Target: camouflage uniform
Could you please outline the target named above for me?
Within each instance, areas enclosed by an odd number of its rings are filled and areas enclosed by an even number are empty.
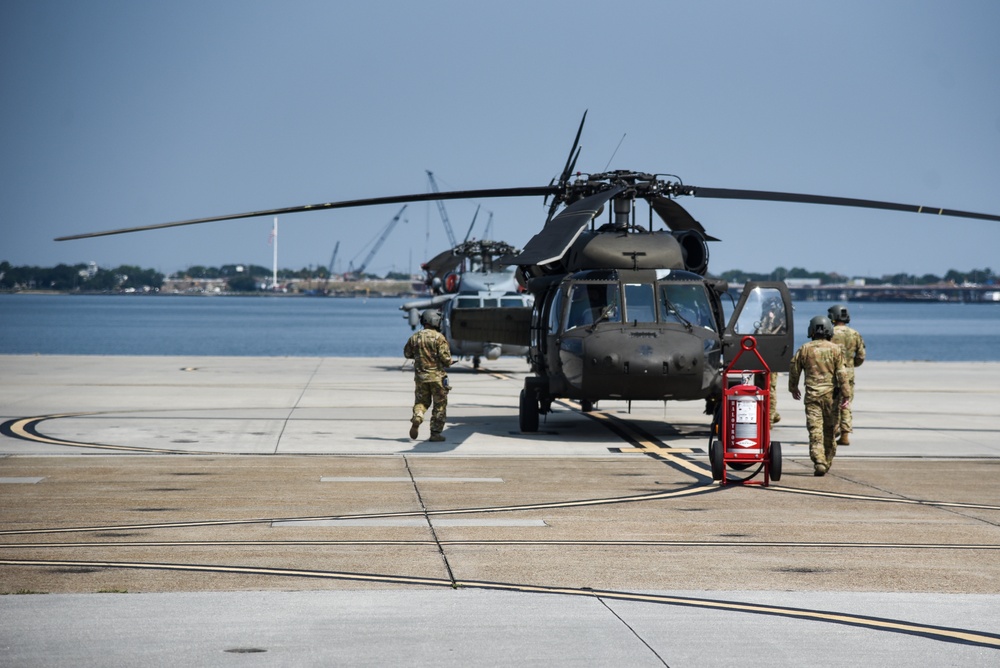
[[[861,336],[857,331],[845,324],[835,324],[832,341],[840,346],[844,353],[850,390],[849,397],[852,401],[854,397],[855,379],[854,367],[861,365],[864,361],[866,352],[864,342]],[[839,424],[839,430],[841,434],[853,432],[853,419],[851,406],[841,410]]]
[[[849,390],[843,352],[838,345],[826,340],[813,340],[804,344],[793,356],[789,376],[789,391],[795,396],[798,392],[799,375],[805,373],[805,394],[804,401],[810,444],[810,456],[818,475],[822,475],[831,467],[837,447],[834,437],[834,430],[839,420],[839,403]]]
[[[778,397],[777,393],[778,373],[773,371],[770,375],[769,383],[770,389],[770,399],[769,416],[770,424],[773,425],[780,422],[781,417],[777,410]]]
[[[427,408],[433,406],[430,423],[432,438],[439,437],[445,425],[448,388],[444,385],[447,378],[447,369],[452,363],[450,348],[446,338],[439,331],[429,328],[424,328],[412,335],[404,346],[404,357],[414,360],[415,380],[415,397],[411,422],[415,430],[418,425],[422,423]]]

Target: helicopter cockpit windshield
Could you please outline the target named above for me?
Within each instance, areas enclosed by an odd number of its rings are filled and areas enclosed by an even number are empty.
[[[566,294],[565,323],[564,332],[579,327],[589,327],[602,323],[624,323],[632,325],[655,323],[679,324],[689,329],[695,327],[718,331],[709,296],[702,281],[675,272],[670,274],[634,281],[625,280],[575,281]],[[562,313],[562,298],[556,300],[553,313]]]
[[[636,323],[647,323],[656,321],[654,289],[652,283],[626,283],[624,287],[627,322]]]
[[[569,295],[569,304],[566,323],[566,330],[578,327],[591,325],[601,322],[621,322],[621,309],[619,303],[618,283],[602,282],[600,283],[578,283],[573,285]]]
[[[686,283],[660,283],[659,288],[659,303],[662,322],[673,322],[715,330],[716,327],[712,317],[712,312],[705,286],[700,283],[684,282]]]

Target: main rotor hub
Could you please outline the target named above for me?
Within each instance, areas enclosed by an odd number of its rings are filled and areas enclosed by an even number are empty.
[[[630,223],[630,215],[632,208],[632,198],[625,196],[619,196],[613,200],[614,220],[614,225],[617,230],[623,230],[627,229]]]

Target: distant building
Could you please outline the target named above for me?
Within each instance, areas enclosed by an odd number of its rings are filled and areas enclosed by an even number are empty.
[[[789,288],[813,288],[821,286],[821,279],[817,278],[786,278],[784,281]]]

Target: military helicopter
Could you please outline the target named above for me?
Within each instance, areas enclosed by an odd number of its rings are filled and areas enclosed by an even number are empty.
[[[729,292],[725,282],[706,278],[709,258],[708,242],[718,241],[675,200],[680,197],[774,201],[870,208],[1000,221],[1000,216],[879,201],[782,192],[701,187],[684,184],[678,176],[624,170],[596,173],[575,172],[586,116],[585,112],[561,174],[547,185],[413,194],[324,203],[209,217],[59,237],[62,241],[244,218],[383,204],[501,197],[552,197],[545,225],[520,251],[501,260],[516,267],[518,282],[534,296],[534,306],[508,309],[455,308],[450,315],[451,336],[461,340],[527,346],[531,372],[520,393],[519,422],[522,432],[538,431],[539,416],[551,411],[554,399],[575,399],[586,412],[599,400],[707,400],[708,413],[721,396],[723,361],[734,357],[743,335],[755,334],[759,352],[773,371],[787,371],[793,351],[791,298],[783,282],[749,282],[744,287],[727,323],[721,298]],[[640,198],[649,204],[648,223],[638,222],[635,204]],[[667,229],[654,230],[654,212]]]
[[[448,340],[453,355],[459,357],[471,357],[475,368],[479,368],[482,359],[495,360],[504,355],[525,357],[529,346],[499,343],[494,341],[466,340],[454,336],[452,326],[452,316],[456,309],[466,312],[470,309],[502,309],[498,317],[504,318],[504,312],[510,309],[530,309],[534,298],[520,288],[513,273],[500,264],[499,259],[520,252],[505,242],[469,239],[441,253],[422,265],[426,275],[425,282],[432,294],[430,298],[406,302],[399,308],[405,312],[411,328],[415,329],[419,323],[420,312],[426,309],[439,309],[442,315],[442,332]]]

